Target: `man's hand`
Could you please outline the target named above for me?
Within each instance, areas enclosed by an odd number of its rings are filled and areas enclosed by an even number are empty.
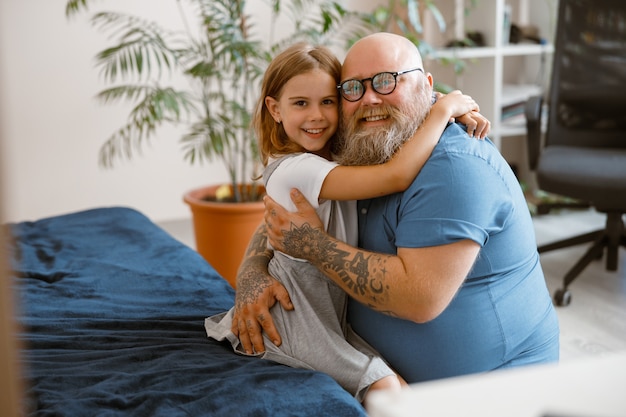
[[[274,249],[302,259],[307,259],[307,250],[309,246],[305,244],[306,239],[301,239],[302,235],[310,232],[321,233],[325,233],[323,225],[315,210],[301,193],[296,189],[292,189],[290,193],[291,198],[296,207],[297,212],[290,212],[285,209],[268,196],[264,196],[265,210],[265,219],[269,241]]]
[[[259,353],[265,351],[263,330],[277,347],[282,343],[281,338],[276,329],[269,309],[278,301],[285,310],[292,310],[293,306],[288,293],[281,283],[269,275],[267,267],[273,254],[267,247],[267,237],[265,225],[261,225],[257,230],[250,243],[244,260],[238,272],[234,313],[231,330],[239,339],[244,350],[250,354],[254,352]]]

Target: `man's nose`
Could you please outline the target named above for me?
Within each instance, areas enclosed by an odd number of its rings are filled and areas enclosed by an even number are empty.
[[[364,96],[361,99],[361,104],[366,104],[368,105],[373,104],[378,104],[382,102],[381,95],[373,89],[371,84],[371,80],[366,81]]]

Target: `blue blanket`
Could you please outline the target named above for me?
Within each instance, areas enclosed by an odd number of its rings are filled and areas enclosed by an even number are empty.
[[[286,367],[269,361],[238,356],[230,348],[206,337],[203,326],[204,317],[227,310],[233,305],[234,291],[196,252],[174,239],[139,212],[128,208],[114,207],[90,210],[40,220],[7,225],[12,241],[7,247],[13,272],[13,282],[18,299],[18,321],[22,328],[23,364],[27,387],[27,411],[30,416],[245,416],[366,416],[362,406],[329,377],[322,373]]]

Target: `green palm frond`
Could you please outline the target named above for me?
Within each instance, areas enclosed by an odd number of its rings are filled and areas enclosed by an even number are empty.
[[[100,92],[97,96],[102,102],[107,103],[123,100],[128,100],[138,102],[136,106],[131,112],[131,119],[144,120],[143,118],[137,118],[138,115],[144,114],[163,121],[178,122],[185,116],[189,116],[194,113],[199,112],[195,104],[195,100],[188,92],[182,91],[178,91],[170,87],[163,88],[143,85],[123,85],[106,89]]]
[[[183,53],[182,49],[171,46],[167,40],[174,42],[175,34],[162,28],[154,23],[125,14],[110,12],[101,12],[94,15],[91,21],[94,26],[103,32],[111,34],[118,41],[114,46],[107,48],[96,55],[97,62],[103,76],[108,82],[115,82],[118,77],[125,79],[129,78],[146,79],[153,75],[152,71],[156,70],[156,76],[160,78],[163,67],[172,72],[176,66],[179,56]]]
[[[99,160],[102,166],[111,167],[117,159],[130,159],[136,153],[140,153],[143,146],[155,133],[157,128],[164,123],[177,123],[197,112],[193,99],[188,93],[177,91],[169,87],[161,88],[150,86],[124,85],[106,89],[100,92],[97,97],[105,103],[127,100],[137,103],[130,113],[126,124],[107,139],[101,148]]]
[[[87,0],[68,0],[66,4],[65,15],[69,18],[82,11],[86,11],[88,9],[87,4]]]
[[[223,158],[228,156],[228,152],[231,146],[235,141],[235,133],[230,126],[231,120],[223,115],[218,115],[214,117],[208,117],[195,123],[190,127],[189,132],[184,135],[181,140],[183,144],[184,158],[191,163],[206,161],[211,161],[217,158]]]

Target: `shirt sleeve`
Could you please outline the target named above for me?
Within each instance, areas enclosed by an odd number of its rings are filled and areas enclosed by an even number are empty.
[[[289,158],[285,158],[278,166],[271,175],[267,184],[266,189],[267,194],[289,211],[296,211],[296,207],[291,200],[289,193],[292,188],[297,188],[316,209],[319,207],[319,197],[322,185],[329,172],[338,165],[336,162],[327,160],[314,154],[305,153]]]
[[[404,195],[400,209],[396,240],[396,247],[421,247],[442,245],[466,239],[470,239],[482,246],[486,244],[490,235],[502,230],[511,214],[513,206],[511,194],[501,176],[490,164],[485,164],[479,156],[447,154],[445,158],[433,158],[419,175],[418,179]]]

